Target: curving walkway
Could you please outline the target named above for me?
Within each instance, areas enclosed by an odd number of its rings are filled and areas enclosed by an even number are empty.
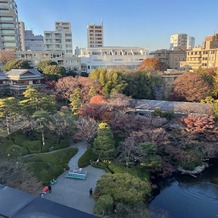
[[[46,193],[45,198],[70,207],[89,213],[93,213],[95,202],[93,198],[89,197],[89,190],[92,186],[93,190],[94,190],[96,186],[96,183],[105,172],[104,170],[95,168],[89,165],[89,166],[83,169],[87,171],[87,178],[84,180],[77,180],[65,178],[65,173],[66,175],[67,171],[65,172],[57,178],[57,182],[52,187],[52,193]],[[79,158],[83,155],[87,148],[87,142],[82,142],[72,145],[72,147],[77,147],[78,151],[76,155],[72,157],[68,164],[70,168],[73,168],[78,166],[78,162]]]

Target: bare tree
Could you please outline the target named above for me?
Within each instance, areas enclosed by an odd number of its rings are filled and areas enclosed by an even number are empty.
[[[0,53],[0,62],[4,65],[9,61],[15,59],[16,57],[15,51],[10,49],[6,49],[8,50],[1,50]]]
[[[0,183],[15,188],[20,189],[29,193],[34,194],[39,194],[42,187],[42,185],[32,173],[28,171],[23,163],[14,159],[11,159],[1,158],[0,165]]]
[[[86,118],[80,117],[76,122],[76,132],[73,137],[74,140],[80,140],[78,141],[85,140],[90,141],[97,133],[98,125],[96,121],[94,119],[87,117]]]

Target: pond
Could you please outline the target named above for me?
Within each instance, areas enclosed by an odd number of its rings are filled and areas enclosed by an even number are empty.
[[[149,205],[149,209],[151,212],[151,217],[154,218],[213,218],[218,218],[218,161],[217,161],[200,175],[196,178],[186,175],[180,175],[166,181],[161,182],[162,187],[160,193],[151,201]]]

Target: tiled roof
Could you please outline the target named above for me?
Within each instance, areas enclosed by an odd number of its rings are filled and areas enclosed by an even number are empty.
[[[35,69],[14,69],[10,70],[8,73],[7,71],[7,76],[21,76],[26,73],[29,72],[36,76],[42,76],[42,74],[38,71]]]
[[[147,100],[144,99],[140,100],[136,100],[135,103],[135,107],[136,109],[149,110],[153,110],[159,108],[160,110],[167,111],[171,111],[183,113],[192,113],[207,114],[211,113],[211,111],[212,109],[210,104],[206,104],[195,102],[181,102],[169,101],[151,100]]]

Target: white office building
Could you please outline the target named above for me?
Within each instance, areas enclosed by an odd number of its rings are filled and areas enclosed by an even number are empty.
[[[130,70],[136,70],[137,68],[142,62],[145,59],[154,56],[149,56],[149,54],[148,50],[142,48],[134,47],[118,47],[108,46],[110,47],[87,48],[83,48],[76,52],[81,59],[82,70],[87,72],[90,73],[93,69],[100,68],[105,68],[109,70],[119,69]]]
[[[20,35],[19,30],[18,17],[17,6],[14,0],[0,0],[0,50],[7,49],[13,49],[20,50],[21,45],[20,44]]]
[[[44,42],[45,50],[48,51],[63,51],[65,54],[66,55],[72,56],[73,54],[72,34],[71,30],[71,26],[70,22],[55,22],[55,31],[44,31]]]

